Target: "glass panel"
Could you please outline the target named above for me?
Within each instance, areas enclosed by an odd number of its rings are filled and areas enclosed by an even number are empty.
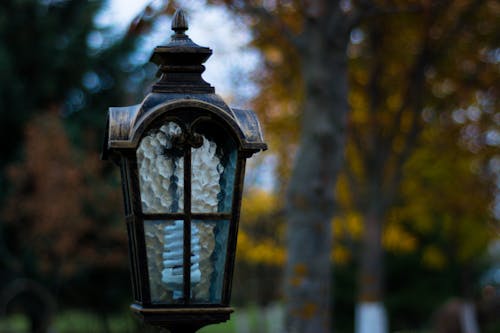
[[[182,302],[183,294],[183,245],[184,237],[182,220],[174,221],[145,221],[144,226],[147,254],[151,301],[154,303],[160,303],[173,304]]]
[[[169,122],[158,129],[150,130],[145,137],[143,137],[137,149],[137,159],[138,163],[142,209],[144,213],[171,213],[183,211],[183,175],[184,169],[183,152],[174,145],[175,139],[181,135],[181,128],[173,122]]]
[[[233,189],[234,183],[237,160],[237,152],[236,147],[232,139],[227,136],[223,136],[224,131],[215,129],[215,133],[206,132],[202,134],[203,140],[202,146],[192,150],[192,212],[197,213],[209,213],[220,212],[227,213],[231,211]]]
[[[191,228],[192,232],[191,249],[192,247],[192,267],[198,268],[191,271],[191,282],[192,288],[191,299],[193,303],[221,303],[227,247],[229,228],[229,221],[194,221]]]

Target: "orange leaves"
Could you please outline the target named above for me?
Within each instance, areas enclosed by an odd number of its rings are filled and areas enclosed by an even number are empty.
[[[12,191],[1,214],[19,237],[19,250],[33,252],[38,259],[39,267],[47,274],[58,272],[66,276],[75,273],[81,266],[118,264],[122,266],[125,260],[124,250],[106,252],[107,242],[119,243],[126,247],[124,231],[117,235],[116,227],[108,221],[102,220],[106,216],[93,214],[103,206],[109,211],[115,211],[121,207],[117,195],[112,195],[117,190],[107,185],[101,175],[96,156],[87,156],[71,145],[61,120],[56,112],[48,112],[35,117],[28,123],[25,129],[24,159],[9,166],[7,172]]]

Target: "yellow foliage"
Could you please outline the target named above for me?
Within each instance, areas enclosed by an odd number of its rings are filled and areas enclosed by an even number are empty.
[[[353,69],[352,73],[353,77],[353,81],[354,81],[363,86],[368,84],[370,79],[368,71],[360,70]]]
[[[267,60],[275,64],[281,64],[283,60],[283,55],[280,49],[276,47],[268,47],[268,48],[264,50],[264,54]]]
[[[336,191],[336,196],[338,203],[344,207],[348,207],[351,203],[352,201],[351,197],[351,194],[349,190],[349,186],[347,178],[345,174],[340,174],[337,180]]]
[[[351,237],[355,239],[359,239],[361,237],[363,230],[363,223],[360,215],[358,214],[353,213],[349,214],[346,221],[346,225],[348,232],[351,236]]]
[[[339,218],[334,218],[332,221],[332,231],[334,239],[337,238],[339,238],[344,235],[344,227],[342,223],[343,221]]]
[[[423,250],[422,259],[423,263],[430,268],[437,269],[442,269],[446,264],[446,259],[444,255],[440,249],[435,246],[431,245],[429,245]]]
[[[258,217],[269,213],[276,209],[277,205],[277,198],[271,193],[263,190],[257,189],[253,189],[245,193],[243,197],[242,204],[242,217],[247,221],[256,220]]]
[[[396,110],[402,103],[401,96],[398,94],[391,94],[387,99],[387,106],[392,110]]]
[[[401,131],[404,133],[409,133],[412,127],[414,121],[414,117],[413,114],[409,113],[404,113],[402,117],[401,127]]]
[[[242,204],[242,219],[237,246],[238,259],[253,264],[263,264],[279,266],[284,265],[286,258],[286,250],[282,241],[280,242],[283,226],[274,226],[275,232],[273,236],[260,234],[256,231],[261,223],[272,223],[272,221],[263,221],[267,215],[272,213],[276,209],[277,201],[276,196],[271,193],[260,190],[251,190],[246,194]],[[352,239],[360,239],[363,229],[361,217],[358,213],[353,213],[341,218],[337,217],[332,220],[332,237],[338,240],[343,237],[348,237]],[[335,241],[335,247],[332,249],[331,258],[335,263],[343,264],[349,261],[353,257],[348,249]]]
[[[399,225],[391,223],[386,226],[383,232],[382,242],[385,248],[390,251],[407,253],[415,250],[417,246],[417,241],[415,237],[406,231]]]
[[[461,261],[465,262],[476,259],[478,255],[484,251],[486,240],[495,238],[494,230],[486,227],[487,223],[478,219],[468,218],[466,217],[456,222],[455,228],[458,239],[463,240],[458,250],[457,256]]]
[[[367,113],[369,108],[368,107],[367,99],[361,94],[357,91],[353,91],[349,96],[349,101],[352,108],[351,121],[358,123],[366,123],[368,120],[368,115]]]
[[[331,260],[337,264],[345,264],[351,259],[351,255],[348,249],[344,247],[339,245],[335,245],[332,252]]]
[[[333,218],[332,223],[331,221],[332,227],[332,231],[334,239],[339,239],[345,236],[352,239],[359,239],[363,231],[363,224],[360,215],[355,213],[351,213],[346,216],[339,217],[339,216]]]
[[[286,259],[285,249],[277,244],[274,240],[268,239],[260,239],[257,241],[252,240],[245,232],[240,232],[238,236],[237,252],[239,258],[250,263],[259,264],[266,264],[279,266],[283,265]]]

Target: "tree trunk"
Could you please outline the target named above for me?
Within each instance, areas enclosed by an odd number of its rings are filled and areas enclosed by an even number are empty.
[[[331,222],[334,204],[334,189],[338,172],[342,163],[345,138],[346,116],[348,109],[347,71],[346,50],[348,34],[338,31],[337,43],[328,43],[321,28],[311,23],[306,31],[302,70],[305,88],[305,97],[300,146],[297,153],[287,194],[286,212],[287,224],[287,245],[288,257],[285,275],[286,309],[286,330],[290,333],[316,333],[331,332],[331,309],[330,305],[332,273],[331,260],[332,243]]]
[[[382,299],[382,283],[383,261],[382,236],[382,223],[380,214],[377,213],[372,210],[366,214],[364,226],[365,228],[362,239],[362,247],[360,267],[359,286],[360,293],[359,297],[361,301],[368,302],[375,302]]]
[[[383,296],[383,258],[382,235],[383,223],[381,209],[380,207],[372,207],[365,216],[365,228],[362,240],[362,249],[360,261],[359,280],[359,298],[356,313],[355,329],[356,333],[384,333],[388,331],[386,313],[385,308],[382,302]]]

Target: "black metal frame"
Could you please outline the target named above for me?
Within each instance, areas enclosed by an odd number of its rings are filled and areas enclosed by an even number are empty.
[[[102,159],[109,158],[120,165],[129,245],[129,256],[134,303],[131,306],[132,311],[146,323],[166,328],[173,332],[193,332],[205,325],[226,321],[233,310],[229,307],[232,283],[246,159],[256,152],[267,149],[257,117],[251,110],[232,109],[218,96],[214,93],[214,88],[204,81],[201,75],[204,70],[203,64],[213,52],[209,48],[198,46],[184,33],[188,29],[185,13],[179,9],[173,17],[172,28],[175,33],[167,45],[156,47],[151,60],[159,66],[160,79],[152,88],[152,93],[147,96],[140,105],[109,109]],[[140,141],[150,129],[158,128],[167,121],[173,121],[181,127],[183,134],[179,140],[184,150],[184,209],[183,213],[143,214],[142,207],[136,151]],[[200,144],[199,138],[193,131],[197,121],[209,120],[223,130],[226,136],[235,142],[237,150],[237,161],[233,187],[231,211],[227,213],[191,213],[191,148]],[[183,268],[184,302],[179,304],[152,303],[151,298],[146,242],[144,230],[144,220],[180,220],[184,221]],[[190,297],[191,224],[196,220],[204,220],[229,221],[229,227],[221,299],[221,303],[192,303]]]
[[[130,307],[147,321],[157,325],[161,313],[169,315],[168,321],[172,321],[172,314],[180,315],[179,309],[208,309],[212,308],[212,312],[203,311],[206,317],[210,313],[214,314],[212,320],[206,321],[212,323],[227,320],[232,310],[229,306],[234,265],[246,159],[251,154],[243,150],[238,140],[237,133],[221,118],[205,110],[197,108],[183,108],[175,110],[170,110],[160,115],[143,130],[142,137],[151,129],[157,128],[166,123],[172,121],[180,126],[184,134],[193,135],[192,129],[202,120],[210,122],[224,130],[226,136],[235,142],[237,153],[237,160],[232,197],[231,211],[227,213],[193,213],[191,205],[192,194],[191,189],[192,176],[191,157],[192,140],[186,139],[183,144],[184,162],[184,212],[155,214],[144,213],[142,209],[136,149],[122,149],[121,167],[124,201],[129,239],[129,249],[134,304]],[[184,228],[183,299],[181,304],[152,303],[151,297],[144,224],[148,220],[184,220]],[[190,295],[191,226],[194,220],[216,220],[220,223],[229,223],[228,241],[225,256],[225,262],[221,303],[207,303],[191,302]],[[163,320],[167,320],[164,315]]]

